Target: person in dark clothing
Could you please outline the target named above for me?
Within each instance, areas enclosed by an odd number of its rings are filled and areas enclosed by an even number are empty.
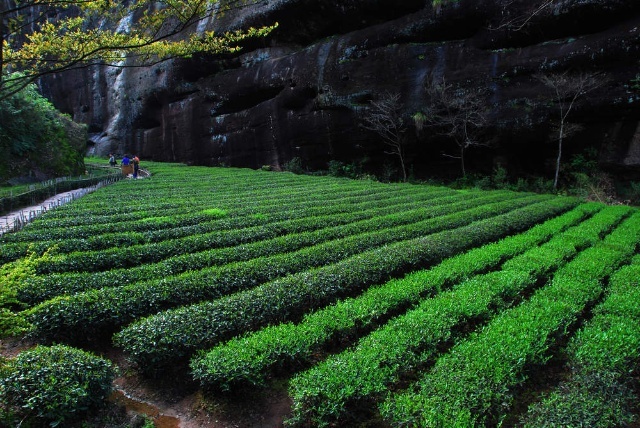
[[[133,168],[134,166],[133,178],[137,178],[139,167],[139,158],[135,155],[134,154],[133,161]]]

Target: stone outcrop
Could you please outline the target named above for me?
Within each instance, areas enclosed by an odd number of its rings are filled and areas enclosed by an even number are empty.
[[[95,68],[62,75],[44,82],[45,91],[58,107],[88,125],[94,154],[137,153],[144,159],[185,162],[190,164],[280,168],[296,156],[309,168],[325,168],[329,160],[349,162],[367,161],[372,170],[396,159],[385,154],[378,136],[358,126],[370,103],[387,93],[399,93],[407,125],[407,159],[416,172],[457,172],[457,163],[441,155],[451,150],[450,142],[432,136],[428,129],[418,132],[410,118],[429,102],[425,87],[432,79],[442,79],[465,90],[483,89],[490,109],[490,126],[485,135],[492,148],[479,148],[469,154],[477,169],[491,168],[497,160],[518,171],[538,171],[556,154],[549,134],[556,110],[551,93],[534,75],[567,71],[600,73],[603,85],[582,97],[571,119],[584,127],[566,143],[568,153],[596,147],[601,165],[633,175],[640,169],[640,32],[640,3],[626,0],[406,0],[341,0],[337,1],[277,0],[229,11],[206,23],[217,31],[278,23],[280,27],[266,39],[248,43],[239,55],[170,61],[148,68]]]

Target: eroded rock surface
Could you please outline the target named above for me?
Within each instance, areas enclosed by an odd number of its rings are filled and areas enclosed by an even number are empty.
[[[171,61],[149,68],[96,68],[56,77],[45,85],[58,107],[89,125],[94,154],[138,153],[142,158],[196,164],[279,168],[296,156],[311,168],[326,168],[328,160],[357,161],[367,158],[374,169],[390,159],[376,135],[358,126],[370,102],[388,93],[399,93],[407,121],[429,101],[424,86],[434,78],[468,89],[483,88],[491,108],[491,149],[479,149],[469,157],[477,168],[490,168],[498,159],[509,167],[525,171],[538,168],[554,156],[555,146],[549,136],[556,109],[548,89],[533,77],[536,73],[571,72],[599,72],[606,83],[583,97],[572,119],[585,127],[567,142],[567,150],[577,152],[590,145],[598,150],[601,165],[632,173],[640,168],[640,88],[640,26],[640,3],[626,0],[432,0],[345,0],[335,1],[283,0],[265,2],[230,12],[209,21],[207,25],[220,31],[279,22],[279,27],[268,39],[251,42],[238,56]],[[419,132],[409,123],[407,159],[416,171],[441,171],[456,167],[442,155],[450,149],[449,142],[431,138],[428,130]]]

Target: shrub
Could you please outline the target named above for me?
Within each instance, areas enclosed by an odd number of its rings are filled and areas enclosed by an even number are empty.
[[[58,345],[50,347],[39,346],[31,350],[24,351],[15,358],[5,362],[0,369],[0,413],[6,423],[14,423],[40,425],[47,422],[51,426],[58,426],[64,422],[74,420],[87,411],[99,407],[111,391],[115,370],[112,364],[104,359],[78,349]]]
[[[288,162],[284,164],[283,168],[286,172],[287,171],[291,172],[295,174],[301,175],[305,173],[305,171],[302,165],[302,159],[298,157],[294,157]]]
[[[378,283],[408,270],[433,264],[464,250],[518,231],[575,206],[575,201],[563,198],[552,201],[545,201],[453,229],[395,243],[365,251],[330,265],[304,271],[278,279],[251,289],[215,300],[159,313],[131,324],[114,336],[116,346],[122,347],[139,366],[152,370],[190,355],[195,351],[209,347],[247,330],[255,330],[266,325],[298,318],[305,312],[333,303],[339,298],[348,294],[354,294],[370,284]],[[63,312],[56,309],[52,311],[43,306],[39,318],[54,321]]]
[[[60,176],[76,174],[84,171],[82,152],[85,147],[78,147],[78,142],[86,142],[86,130],[80,129],[56,110],[52,104],[38,93],[36,85],[31,84],[15,94],[0,100],[0,146],[3,156],[0,160],[0,182],[13,178],[27,176],[37,170],[49,175]]]
[[[506,238],[498,243],[492,243],[447,260],[429,271],[419,271],[399,280],[393,280],[379,287],[373,287],[358,297],[344,300],[307,315],[300,324],[287,323],[269,327],[250,335],[240,336],[201,355],[190,363],[195,377],[200,380],[203,385],[229,389],[236,384],[262,384],[271,369],[280,366],[296,369],[314,358],[316,353],[330,346],[330,342],[368,330],[392,315],[419,301],[420,297],[448,287],[452,283],[476,273],[485,271],[533,246],[532,252],[538,249],[537,245],[558,234],[567,227],[581,221],[598,207],[594,204],[584,204],[570,212],[538,226],[522,234]],[[328,390],[328,382],[324,380],[324,389]],[[403,351],[403,358],[406,362],[407,353]],[[380,365],[373,369],[380,373]],[[339,383],[346,383],[343,377]]]

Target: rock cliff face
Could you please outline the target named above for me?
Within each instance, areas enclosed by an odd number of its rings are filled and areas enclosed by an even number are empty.
[[[358,126],[370,103],[388,93],[399,93],[407,125],[407,160],[417,172],[458,172],[457,163],[441,155],[450,151],[450,142],[431,138],[429,129],[419,132],[410,118],[430,101],[424,87],[434,79],[443,79],[465,90],[484,89],[490,110],[491,127],[485,135],[492,148],[478,148],[468,156],[475,168],[491,168],[498,159],[510,169],[539,171],[555,154],[555,145],[549,135],[553,119],[558,113],[550,91],[533,75],[560,72],[599,72],[605,84],[583,96],[570,119],[584,127],[565,143],[569,153],[595,146],[602,165],[636,174],[640,168],[640,88],[640,2],[623,0],[424,0],[275,0],[228,12],[207,23],[218,31],[279,22],[279,28],[267,39],[248,44],[238,56],[171,61],[149,68],[96,68],[47,80],[44,91],[77,121],[88,123],[94,152],[103,155],[111,151],[137,153],[144,159],[184,162],[194,164],[279,168],[296,156],[309,168],[325,168],[329,160],[362,161],[366,158],[373,169],[396,159],[386,155],[377,135]]]

